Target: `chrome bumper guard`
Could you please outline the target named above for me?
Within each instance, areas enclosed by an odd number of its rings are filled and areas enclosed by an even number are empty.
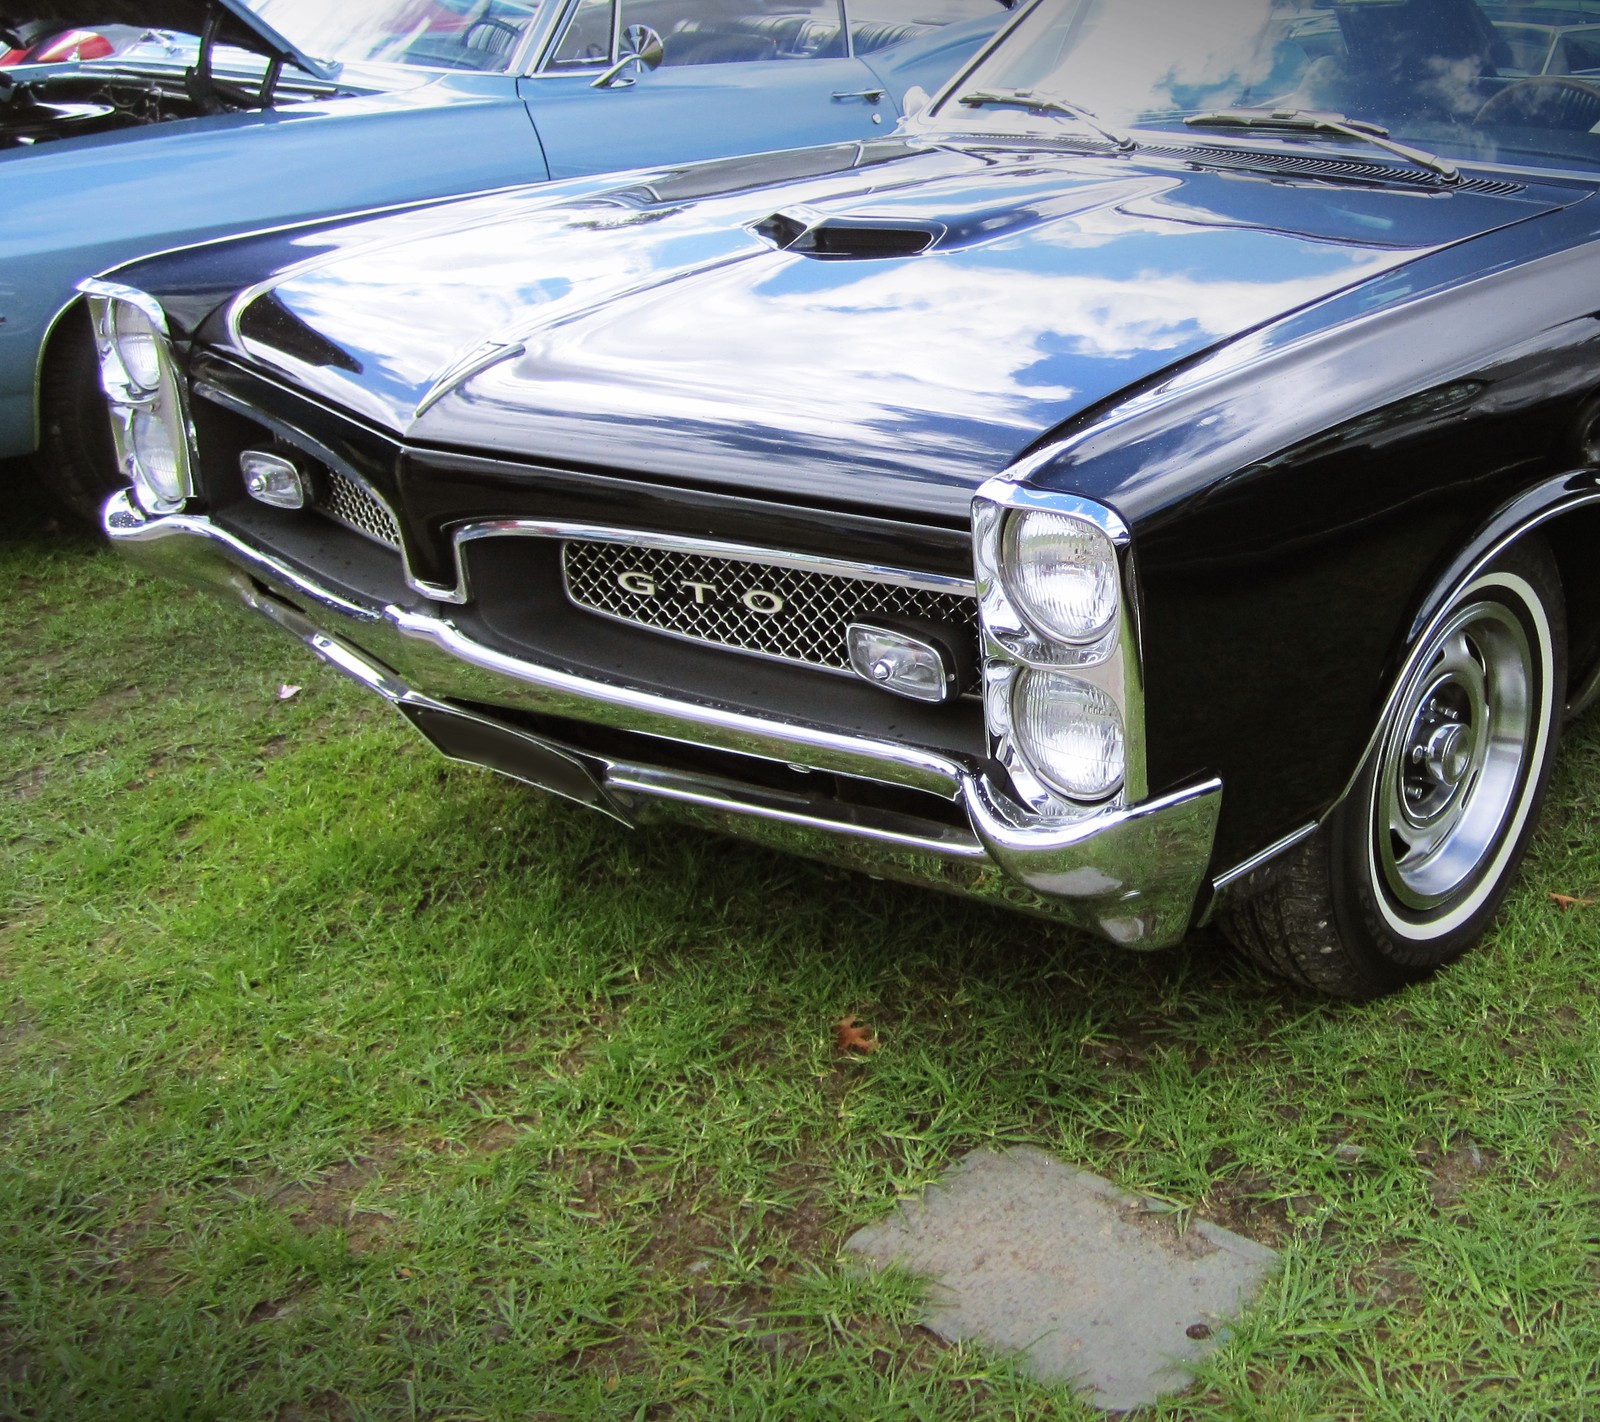
[[[1041,821],[1017,807],[998,786],[959,759],[909,746],[845,734],[801,721],[781,722],[713,704],[677,699],[518,660],[464,636],[446,617],[348,600],[199,515],[146,516],[124,492],[106,504],[103,527],[120,554],[152,571],[222,593],[300,639],[320,658],[396,707],[445,756],[505,773],[633,825],[658,820],[686,821],[882,877],[943,889],[1074,924],[1127,946],[1154,949],[1178,942],[1190,925],[1209,863],[1221,796],[1221,782],[1212,779],[1131,807],[1102,811],[1071,822]],[[963,804],[971,830],[703,775],[598,757],[455,704],[460,701],[503,706],[940,795]]]

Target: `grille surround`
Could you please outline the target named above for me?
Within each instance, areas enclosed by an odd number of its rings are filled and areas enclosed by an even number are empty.
[[[845,631],[850,621],[913,620],[935,622],[977,644],[977,602],[968,585],[954,579],[933,579],[866,566],[809,566],[790,555],[695,550],[636,541],[569,539],[562,541],[560,557],[564,590],[573,606],[608,619],[692,643],[853,677]],[[634,587],[654,586],[655,593],[631,591],[618,581],[619,575],[644,579]],[[782,610],[769,611],[773,598],[782,600]]]

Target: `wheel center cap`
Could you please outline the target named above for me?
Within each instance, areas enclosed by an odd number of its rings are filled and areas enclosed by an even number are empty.
[[[1430,775],[1443,786],[1453,790],[1459,785],[1470,767],[1473,747],[1473,738],[1469,727],[1459,723],[1451,723],[1437,728],[1429,737],[1424,748],[1423,762]]]

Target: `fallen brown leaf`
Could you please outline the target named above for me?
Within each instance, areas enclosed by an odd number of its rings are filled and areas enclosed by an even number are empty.
[[[869,1054],[879,1049],[880,1043],[871,1027],[862,1023],[858,1016],[851,1015],[840,1019],[835,1025],[837,1050],[842,1053],[855,1052]]]
[[[1564,911],[1569,911],[1576,908],[1593,906],[1598,900],[1591,897],[1577,897],[1553,892],[1548,896]]]

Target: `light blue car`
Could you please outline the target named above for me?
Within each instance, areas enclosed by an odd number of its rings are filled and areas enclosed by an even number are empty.
[[[131,258],[247,230],[546,179],[882,136],[920,94],[938,89],[1005,21],[1011,0],[338,0],[154,0],[120,7],[113,1],[92,7],[99,20],[130,19],[150,28],[143,42],[104,62],[0,69],[0,459],[44,451],[44,475],[69,506],[91,513],[117,480],[97,387],[91,335],[74,293],[77,281]]]

